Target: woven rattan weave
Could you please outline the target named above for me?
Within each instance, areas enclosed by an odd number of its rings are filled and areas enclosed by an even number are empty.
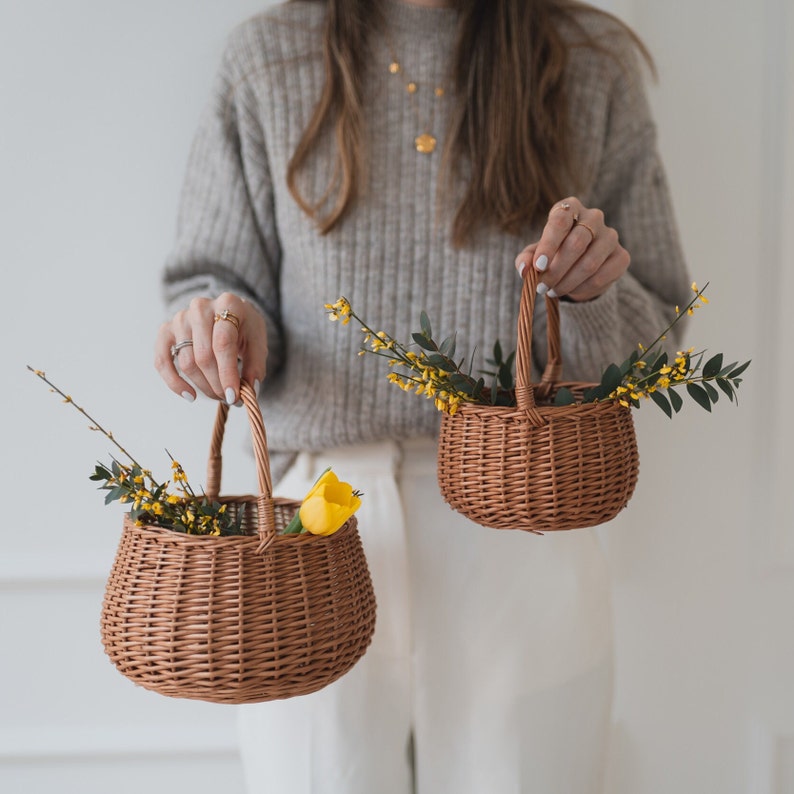
[[[245,383],[241,391],[252,430],[260,496],[220,498],[234,512],[244,507],[245,536],[215,537],[187,535],[151,526],[138,527],[125,517],[121,542],[107,583],[101,618],[101,632],[104,649],[119,671],[135,683],[164,695],[222,703],[249,703],[286,698],[316,691],[345,674],[367,650],[375,627],[375,596],[355,517],[330,537],[277,534],[287,524],[300,503],[272,498],[268,453],[262,417],[253,390]],[[215,497],[220,489],[221,447],[228,408],[219,406],[210,455],[207,494]]]
[[[591,383],[560,383],[562,366],[558,299],[546,298],[548,360],[540,385],[530,383],[532,334],[537,278],[534,268],[528,266],[521,294],[516,361],[516,407],[485,406],[465,402],[454,415],[443,415],[438,454],[438,482],[443,496],[452,508],[485,527],[541,532],[589,527],[611,520],[628,502],[637,482],[639,458],[631,410],[613,400],[564,406],[552,405],[557,389],[564,385],[578,395]]]

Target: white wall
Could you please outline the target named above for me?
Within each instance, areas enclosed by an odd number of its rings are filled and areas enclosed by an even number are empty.
[[[786,353],[794,328],[787,302],[791,294],[794,133],[794,55],[790,48],[794,19],[790,0],[719,2],[715,0],[631,0],[628,15],[659,61],[660,83],[651,91],[685,246],[694,276],[700,284],[710,280],[711,305],[698,315],[689,332],[689,343],[753,360],[737,409],[721,402],[710,417],[694,406],[673,422],[644,411],[637,417],[641,440],[641,476],[637,496],[627,513],[606,530],[614,572],[618,629],[618,675],[613,794],[719,791],[723,794],[792,794],[794,790],[794,689],[791,684],[794,654],[789,606],[794,602],[794,561],[790,451],[794,436],[788,405],[793,383]]]
[[[166,443],[201,481],[212,408],[207,402],[188,407],[163,389],[149,365],[154,331],[160,315],[156,275],[170,244],[186,151],[227,30],[264,1],[160,0],[3,0],[0,10],[0,244],[6,293],[0,328],[6,351],[0,400],[0,484],[5,518],[0,573],[0,792],[164,791],[171,780],[178,790],[236,792],[242,788],[231,708],[170,700],[136,689],[115,672],[102,653],[97,629],[101,591],[118,537],[120,516],[91,494],[87,476],[95,459],[107,457],[108,447],[25,370],[26,362],[45,370],[147,461],[166,466]],[[691,269],[700,283],[710,280],[712,302],[690,330],[691,343],[754,360],[738,409],[721,402],[711,417],[692,404],[672,423],[649,407],[637,415],[643,472],[630,509],[602,532],[614,570],[618,644],[616,723],[611,785],[613,794],[718,791],[722,794],[794,794],[794,705],[789,680],[794,654],[786,607],[794,602],[791,490],[784,472],[794,437],[785,399],[793,387],[791,369],[774,370],[793,334],[784,301],[790,294],[794,199],[794,60],[783,44],[794,32],[788,0],[668,0],[616,0],[602,3],[635,23],[658,59],[661,79],[652,96]],[[250,490],[248,464],[238,455],[226,470],[228,490]]]
[[[179,189],[190,140],[229,28],[264,5],[261,0],[138,0],[2,0],[0,7],[0,248],[5,299],[0,319],[5,362],[0,393],[0,478],[4,519],[0,574],[0,783],[2,792],[136,792],[143,789],[233,793],[242,789],[232,708],[162,698],[134,687],[116,673],[101,651],[98,620],[102,589],[119,535],[121,516],[117,509],[103,507],[87,477],[96,459],[107,459],[109,444],[86,429],[87,423],[24,369],[27,363],[43,370],[116,433],[140,459],[167,473],[166,445],[202,483],[213,410],[209,403],[188,405],[162,388],[151,366],[153,337],[162,312],[157,287],[159,269],[171,243]],[[225,471],[229,491],[250,491],[248,464],[237,452]]]

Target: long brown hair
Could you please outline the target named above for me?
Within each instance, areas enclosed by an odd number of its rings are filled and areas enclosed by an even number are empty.
[[[446,137],[444,164],[466,162],[467,186],[452,223],[453,243],[464,245],[473,228],[490,223],[509,233],[517,234],[530,223],[543,220],[551,204],[570,193],[575,166],[569,147],[565,75],[573,33],[577,46],[587,46],[611,55],[610,50],[582,25],[582,14],[596,14],[609,19],[629,38],[652,68],[651,57],[637,35],[615,17],[576,0],[453,0],[460,14],[453,70],[457,98]],[[380,0],[317,0],[328,5],[323,51],[326,79],[322,95],[288,165],[287,184],[294,198],[325,234],[337,226],[355,201],[366,170],[362,100],[369,39],[383,22]],[[337,158],[325,195],[310,204],[297,187],[297,177],[324,130],[333,127]]]

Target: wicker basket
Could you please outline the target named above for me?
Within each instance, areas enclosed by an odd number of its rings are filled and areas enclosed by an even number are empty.
[[[576,394],[592,384],[559,382],[562,369],[558,299],[547,298],[548,362],[540,384],[530,384],[532,331],[537,279],[534,268],[528,267],[524,281],[519,312],[516,363],[516,407],[486,406],[466,403],[452,416],[445,414],[442,419],[438,455],[438,481],[442,495],[452,508],[485,527],[541,532],[594,526],[610,520],[627,504],[637,483],[639,458],[631,410],[614,401],[556,406],[552,404],[558,387],[565,385]]]
[[[106,586],[101,618],[101,633],[104,649],[118,670],[136,684],[167,696],[234,704],[266,701],[306,694],[320,689],[346,673],[367,650],[375,627],[375,596],[355,517],[331,536],[279,535],[299,506],[298,502],[273,499],[264,424],[253,390],[244,383],[242,393],[252,431],[260,495],[220,499],[233,512],[245,507],[243,522],[249,533],[244,536],[214,537],[186,535],[151,526],[136,527],[126,516],[120,545]],[[207,494],[215,498],[220,488],[221,448],[228,407],[219,406],[210,455]]]

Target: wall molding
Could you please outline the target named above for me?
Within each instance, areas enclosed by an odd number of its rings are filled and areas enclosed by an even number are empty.
[[[59,550],[52,550],[37,552],[12,551],[5,552],[0,559],[0,592],[8,591],[86,590],[103,589],[112,565],[113,558],[95,556],[87,557],[83,554],[63,553]]]
[[[167,730],[146,723],[137,726],[73,725],[54,726],[50,725],[0,730],[0,765],[63,761],[78,762],[115,758],[135,759],[186,758],[239,759],[235,730],[217,730],[217,725],[207,720],[205,724],[197,721],[187,725],[169,725]]]

